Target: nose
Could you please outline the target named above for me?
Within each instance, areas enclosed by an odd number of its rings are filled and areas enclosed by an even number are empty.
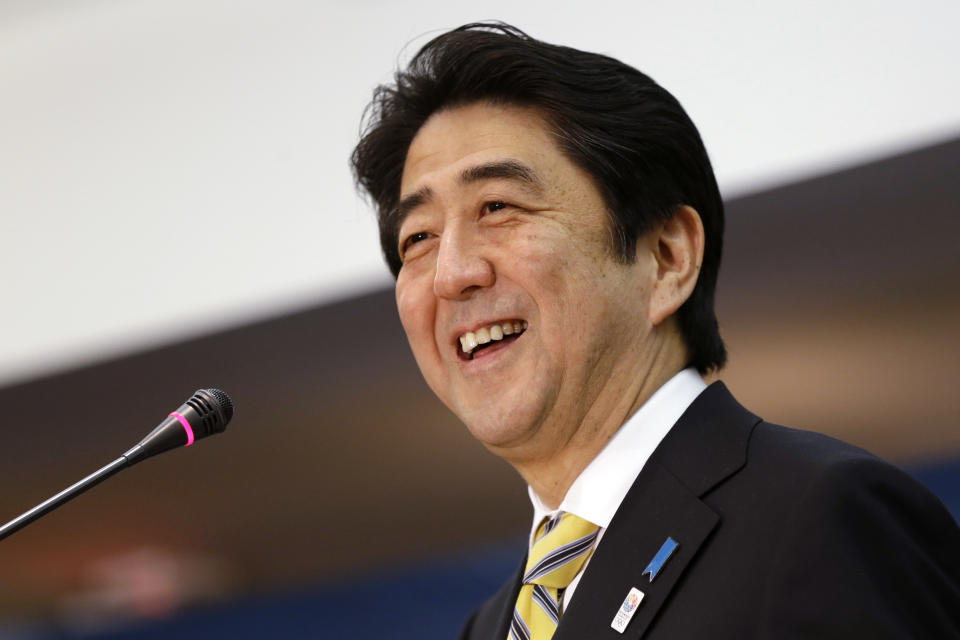
[[[434,285],[434,293],[439,297],[457,300],[468,298],[475,290],[493,285],[495,281],[495,273],[492,265],[484,255],[478,238],[463,227],[456,226],[447,228],[441,236],[438,252]]]

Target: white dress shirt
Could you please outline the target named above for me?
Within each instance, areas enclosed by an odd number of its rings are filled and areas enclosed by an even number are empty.
[[[544,518],[563,512],[572,513],[599,526],[600,530],[595,544],[595,548],[640,471],[654,451],[686,409],[707,386],[695,368],[687,368],[678,373],[655,392],[621,427],[575,480],[557,509],[550,509],[544,505],[532,488],[528,486],[528,491],[534,510],[530,541],[531,546],[537,529]],[[583,568],[565,591],[563,597],[563,611],[567,608],[583,573]]]

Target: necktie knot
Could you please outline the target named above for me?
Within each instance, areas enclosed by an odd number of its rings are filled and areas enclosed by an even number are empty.
[[[540,525],[529,555],[508,636],[508,640],[550,640],[559,623],[561,612],[562,590],[566,589],[580,571],[591,552],[599,530],[598,526],[570,513],[561,513]]]
[[[559,589],[565,589],[581,569],[588,558],[599,530],[598,526],[571,513],[561,513],[553,519],[546,521],[541,527],[529,554],[523,577],[523,584],[539,584]]]

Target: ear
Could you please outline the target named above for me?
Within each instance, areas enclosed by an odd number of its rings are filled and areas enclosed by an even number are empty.
[[[700,217],[696,210],[689,206],[684,205],[677,208],[672,217],[652,230],[649,247],[652,251],[657,267],[657,274],[648,312],[651,324],[656,326],[674,314],[691,295],[696,284],[702,263],[705,241],[703,225]]]

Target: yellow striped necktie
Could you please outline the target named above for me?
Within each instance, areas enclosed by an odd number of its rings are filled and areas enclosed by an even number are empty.
[[[561,513],[540,525],[536,539],[529,553],[507,640],[549,640],[553,635],[560,620],[562,592],[580,571],[591,552],[598,532],[598,526],[570,513]]]

